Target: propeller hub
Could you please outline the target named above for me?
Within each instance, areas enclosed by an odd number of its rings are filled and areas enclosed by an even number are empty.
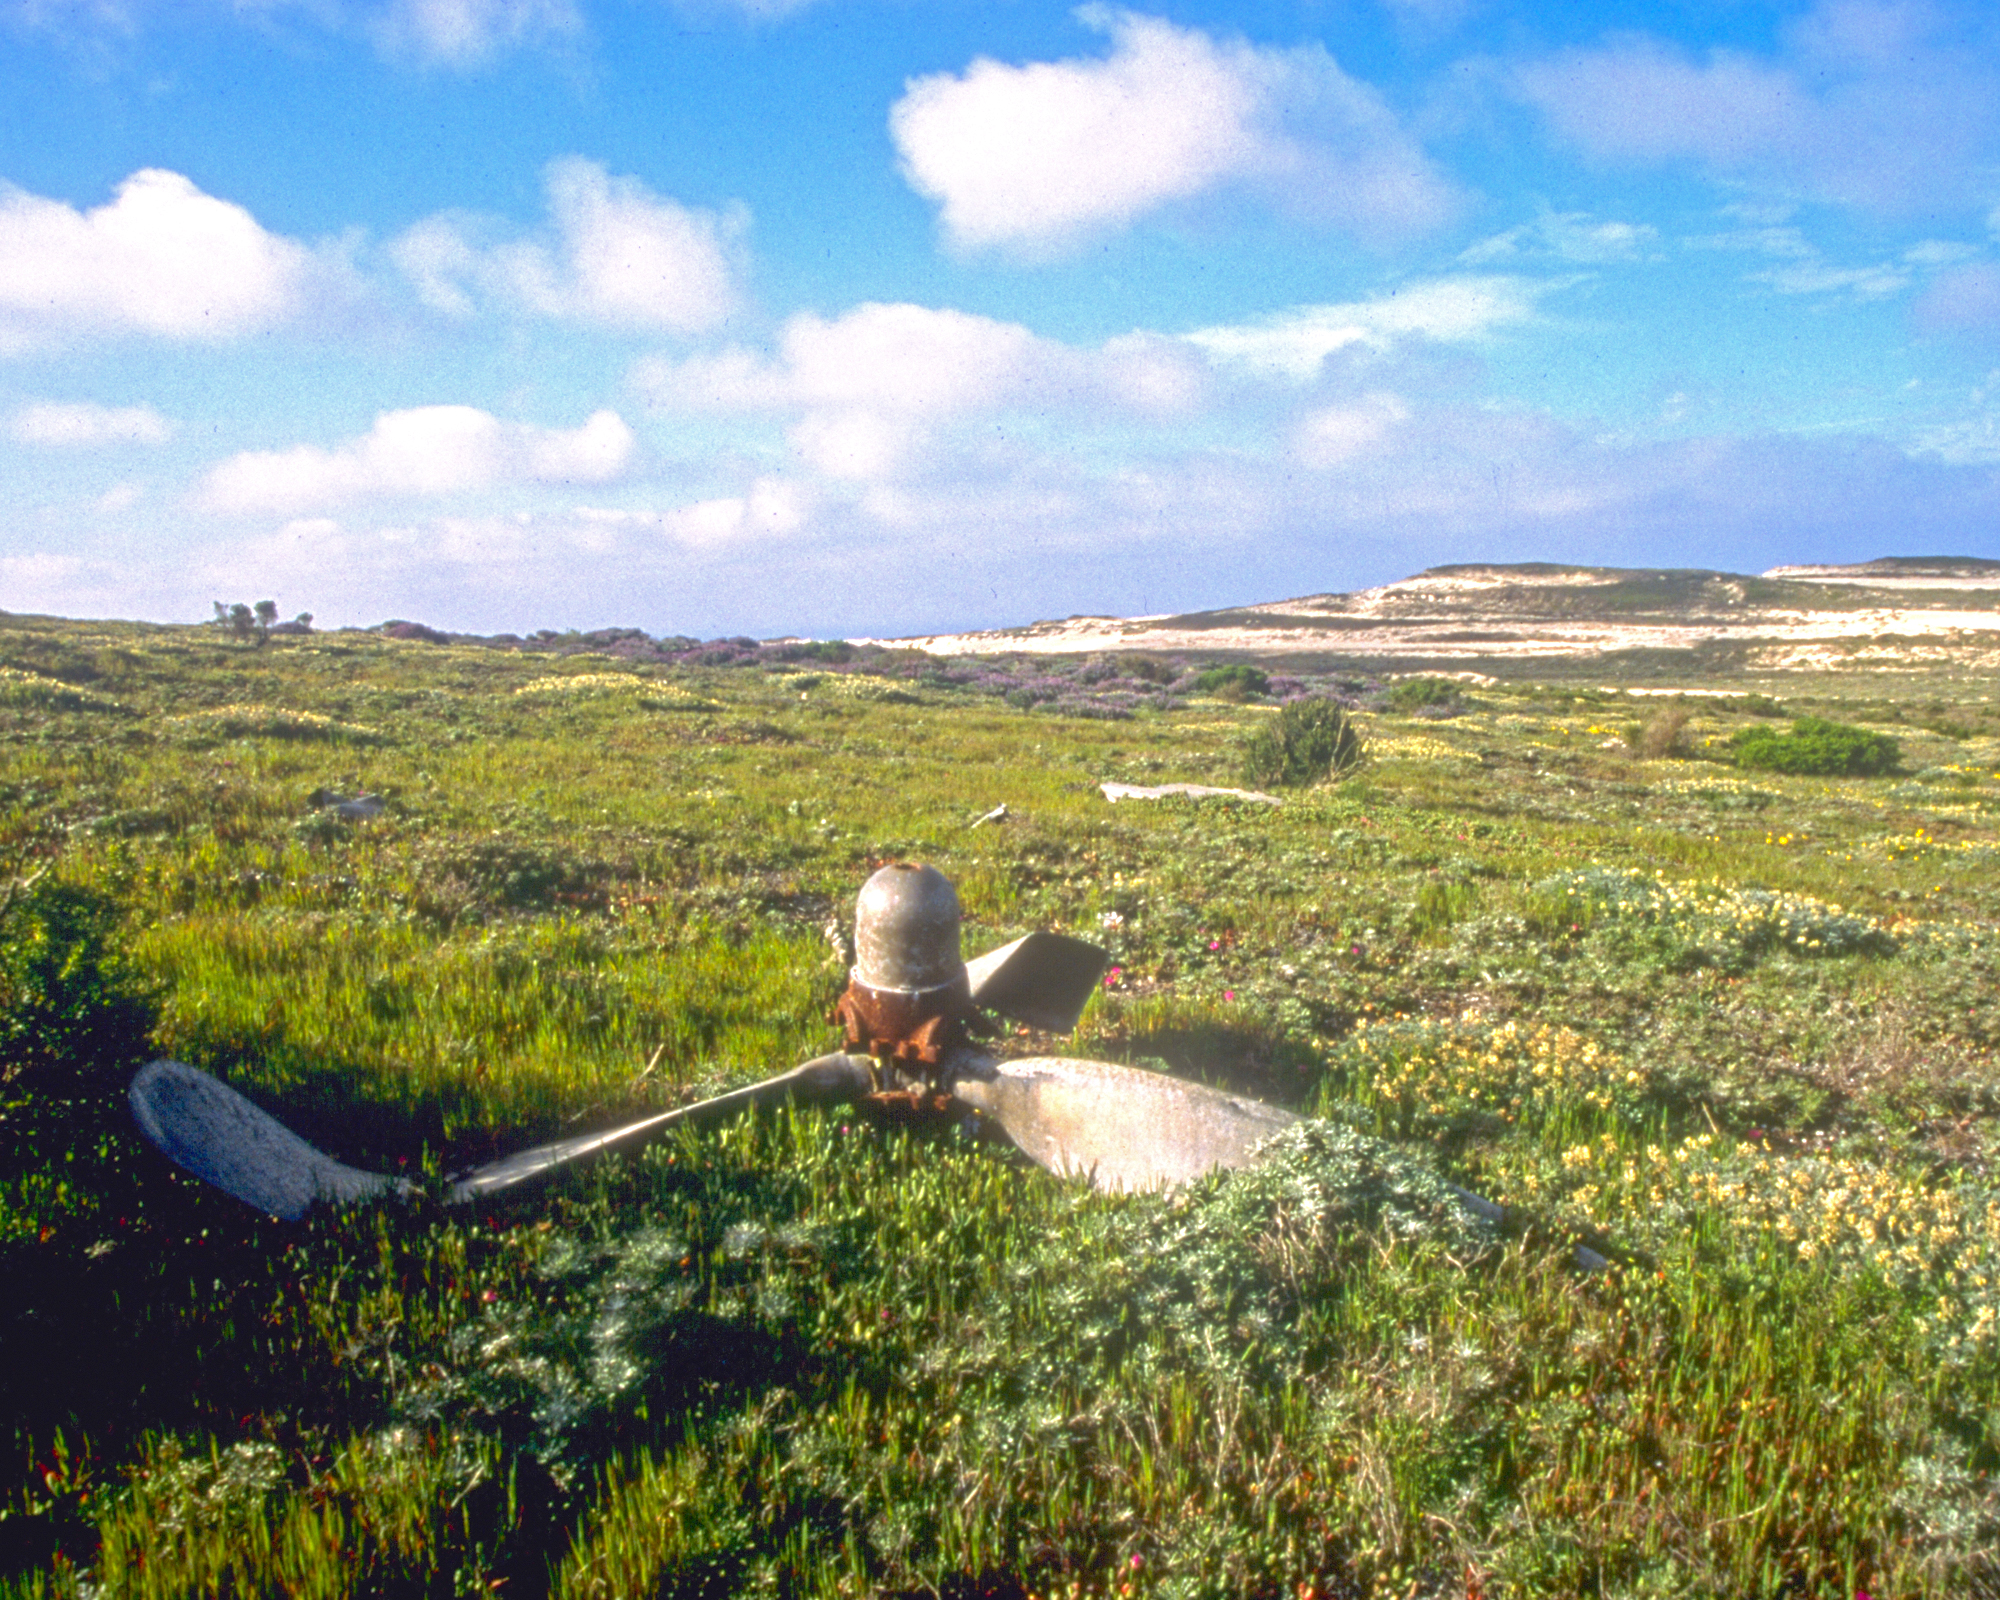
[[[912,1066],[935,1067],[950,1048],[962,1041],[964,1021],[973,1013],[968,975],[960,953],[960,906],[951,882],[936,868],[919,863],[895,863],[876,872],[862,888],[856,904],[856,960],[849,987],[838,1002],[834,1019],[846,1026],[849,1047]]]
[[[965,970],[960,954],[960,905],[952,884],[939,870],[927,864],[900,862],[879,869],[865,884],[856,900],[856,962],[853,979],[872,988],[914,993],[962,982]]]

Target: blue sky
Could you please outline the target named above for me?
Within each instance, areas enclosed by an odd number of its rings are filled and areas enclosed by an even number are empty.
[[[1733,569],[1912,552],[2000,556],[2000,11],[1945,3],[1531,5],[1490,0],[1331,0],[1122,8],[986,0],[0,0],[0,610],[198,621],[214,601],[270,597],[329,626],[407,617],[474,631],[637,625],[657,634],[913,634],[1088,612],[1159,612],[1359,587],[1447,561],[1558,560]]]

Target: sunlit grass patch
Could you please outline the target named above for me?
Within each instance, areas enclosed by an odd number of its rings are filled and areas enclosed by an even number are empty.
[[[127,709],[114,699],[96,692],[16,668],[0,667],[0,705],[34,710],[124,713]]]
[[[361,744],[379,743],[384,736],[379,728],[311,712],[246,701],[176,715],[165,719],[164,726],[171,732],[192,740],[227,740],[255,738]]]
[[[589,697],[630,692],[642,688],[657,691],[649,681],[629,672],[577,672],[573,673],[542,675],[516,687],[512,692],[518,697],[538,698],[557,697]]]

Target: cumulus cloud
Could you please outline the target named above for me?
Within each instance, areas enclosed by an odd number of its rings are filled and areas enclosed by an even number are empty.
[[[305,445],[284,451],[245,452],[218,464],[205,477],[197,498],[209,509],[231,512],[294,512],[370,497],[433,497],[525,483],[598,483],[623,474],[636,444],[631,430],[615,412],[602,409],[573,431],[503,421],[470,406],[440,405],[381,414],[367,435],[331,450]]]
[[[1320,45],[1281,51],[1225,40],[1156,19],[1092,4],[1077,15],[1112,38],[1108,57],[1009,65],[982,57],[964,71],[913,79],[891,111],[890,126],[909,183],[938,206],[950,242],[969,249],[1001,247],[1036,255],[1060,252],[1161,207],[1235,183],[1260,188],[1291,207],[1372,238],[1403,237],[1435,226],[1450,210],[1452,191],[1376,91],[1346,75]]]
[[[1315,376],[1328,356],[1355,345],[1380,350],[1411,338],[1441,344],[1479,343],[1503,327],[1532,319],[1538,286],[1506,276],[1464,276],[1423,281],[1368,301],[1301,307],[1250,323],[1210,327],[1187,334],[1187,340],[1225,362],[1302,381]]]
[[[1690,161],[1715,175],[1792,197],[1902,214],[1936,207],[1991,206],[1991,173],[2000,153],[2000,74],[1988,39],[1981,42],[1941,7],[1901,0],[1824,0],[1786,29],[1780,49],[1768,55],[1718,48],[1698,57],[1653,37],[1631,33],[1520,64],[1513,75],[1517,89],[1563,137],[1599,160],[1646,163]]]
[[[1092,351],[1038,336],[1022,325],[953,310],[902,303],[865,303],[833,320],[801,313],[783,325],[775,360],[738,348],[678,363],[648,361],[637,369],[638,379],[662,405],[719,410],[780,410],[799,407],[852,406],[933,415],[1029,405],[1043,407],[1088,401],[1169,410],[1187,405],[1199,380],[1193,365],[1166,340],[1140,333],[1113,340]]]
[[[111,202],[85,211],[11,187],[0,187],[0,350],[33,347],[88,335],[139,334],[184,341],[221,341],[280,324],[300,310],[316,270],[312,251],[293,240],[268,232],[241,206],[206,194],[180,173],[147,168],[124,179]]]
[[[508,48],[573,37],[583,30],[582,16],[571,0],[392,0],[371,25],[375,38],[386,54],[461,69],[480,66]]]
[[[9,430],[15,439],[24,443],[64,446],[83,446],[124,443],[159,444],[171,437],[174,425],[151,406],[112,407],[86,402],[34,402],[18,408],[9,419]]]
[[[902,471],[940,426],[957,419],[1013,413],[1163,416],[1181,413],[1196,404],[1204,383],[1200,360],[1176,341],[1139,333],[1085,349],[1042,337],[1017,324],[947,309],[870,302],[832,320],[802,313],[785,323],[772,355],[736,348],[677,362],[652,359],[634,368],[634,383],[661,409],[792,415],[787,441],[803,462],[832,477],[874,480]]]
[[[754,480],[743,493],[696,501],[662,511],[641,511],[580,507],[574,515],[581,526],[661,537],[695,549],[763,543],[797,533],[807,522],[812,498],[800,484],[781,477],[766,475]]]
[[[740,302],[737,256],[748,216],[739,210],[718,213],[686,207],[651,192],[635,178],[610,176],[601,165],[577,157],[552,162],[545,175],[550,224],[544,237],[487,242],[494,228],[478,219],[444,213],[419,222],[392,243],[390,253],[427,305],[453,316],[470,316],[482,296],[543,316],[624,327],[695,333],[725,322]]]

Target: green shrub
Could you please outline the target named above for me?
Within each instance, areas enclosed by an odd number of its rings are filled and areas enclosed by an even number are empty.
[[[1364,754],[1363,739],[1351,716],[1333,700],[1314,698],[1290,702],[1254,733],[1246,744],[1243,770],[1246,781],[1253,784],[1304,785],[1347,774],[1359,764]]]
[[[11,1089],[61,1093],[75,1084],[131,1065],[143,1055],[154,1019],[153,1005],[112,944],[121,913],[109,899],[89,888],[41,876],[9,891],[0,905],[0,1104],[11,1097]]]
[[[1742,730],[1729,742],[1738,767],[1782,772],[1798,775],[1875,775],[1893,771],[1900,765],[1901,749],[1895,738],[1817,717],[1806,716],[1795,719],[1787,732],[1763,726]]]
[[[1192,687],[1195,692],[1215,695],[1221,698],[1240,700],[1267,694],[1269,690],[1269,676],[1261,669],[1244,662],[1204,669],[1194,680]]]
[[[1464,698],[1462,686],[1453,680],[1433,677],[1417,677],[1398,682],[1388,690],[1385,700],[1386,708],[1395,713],[1405,715],[1454,711],[1461,708]]]

